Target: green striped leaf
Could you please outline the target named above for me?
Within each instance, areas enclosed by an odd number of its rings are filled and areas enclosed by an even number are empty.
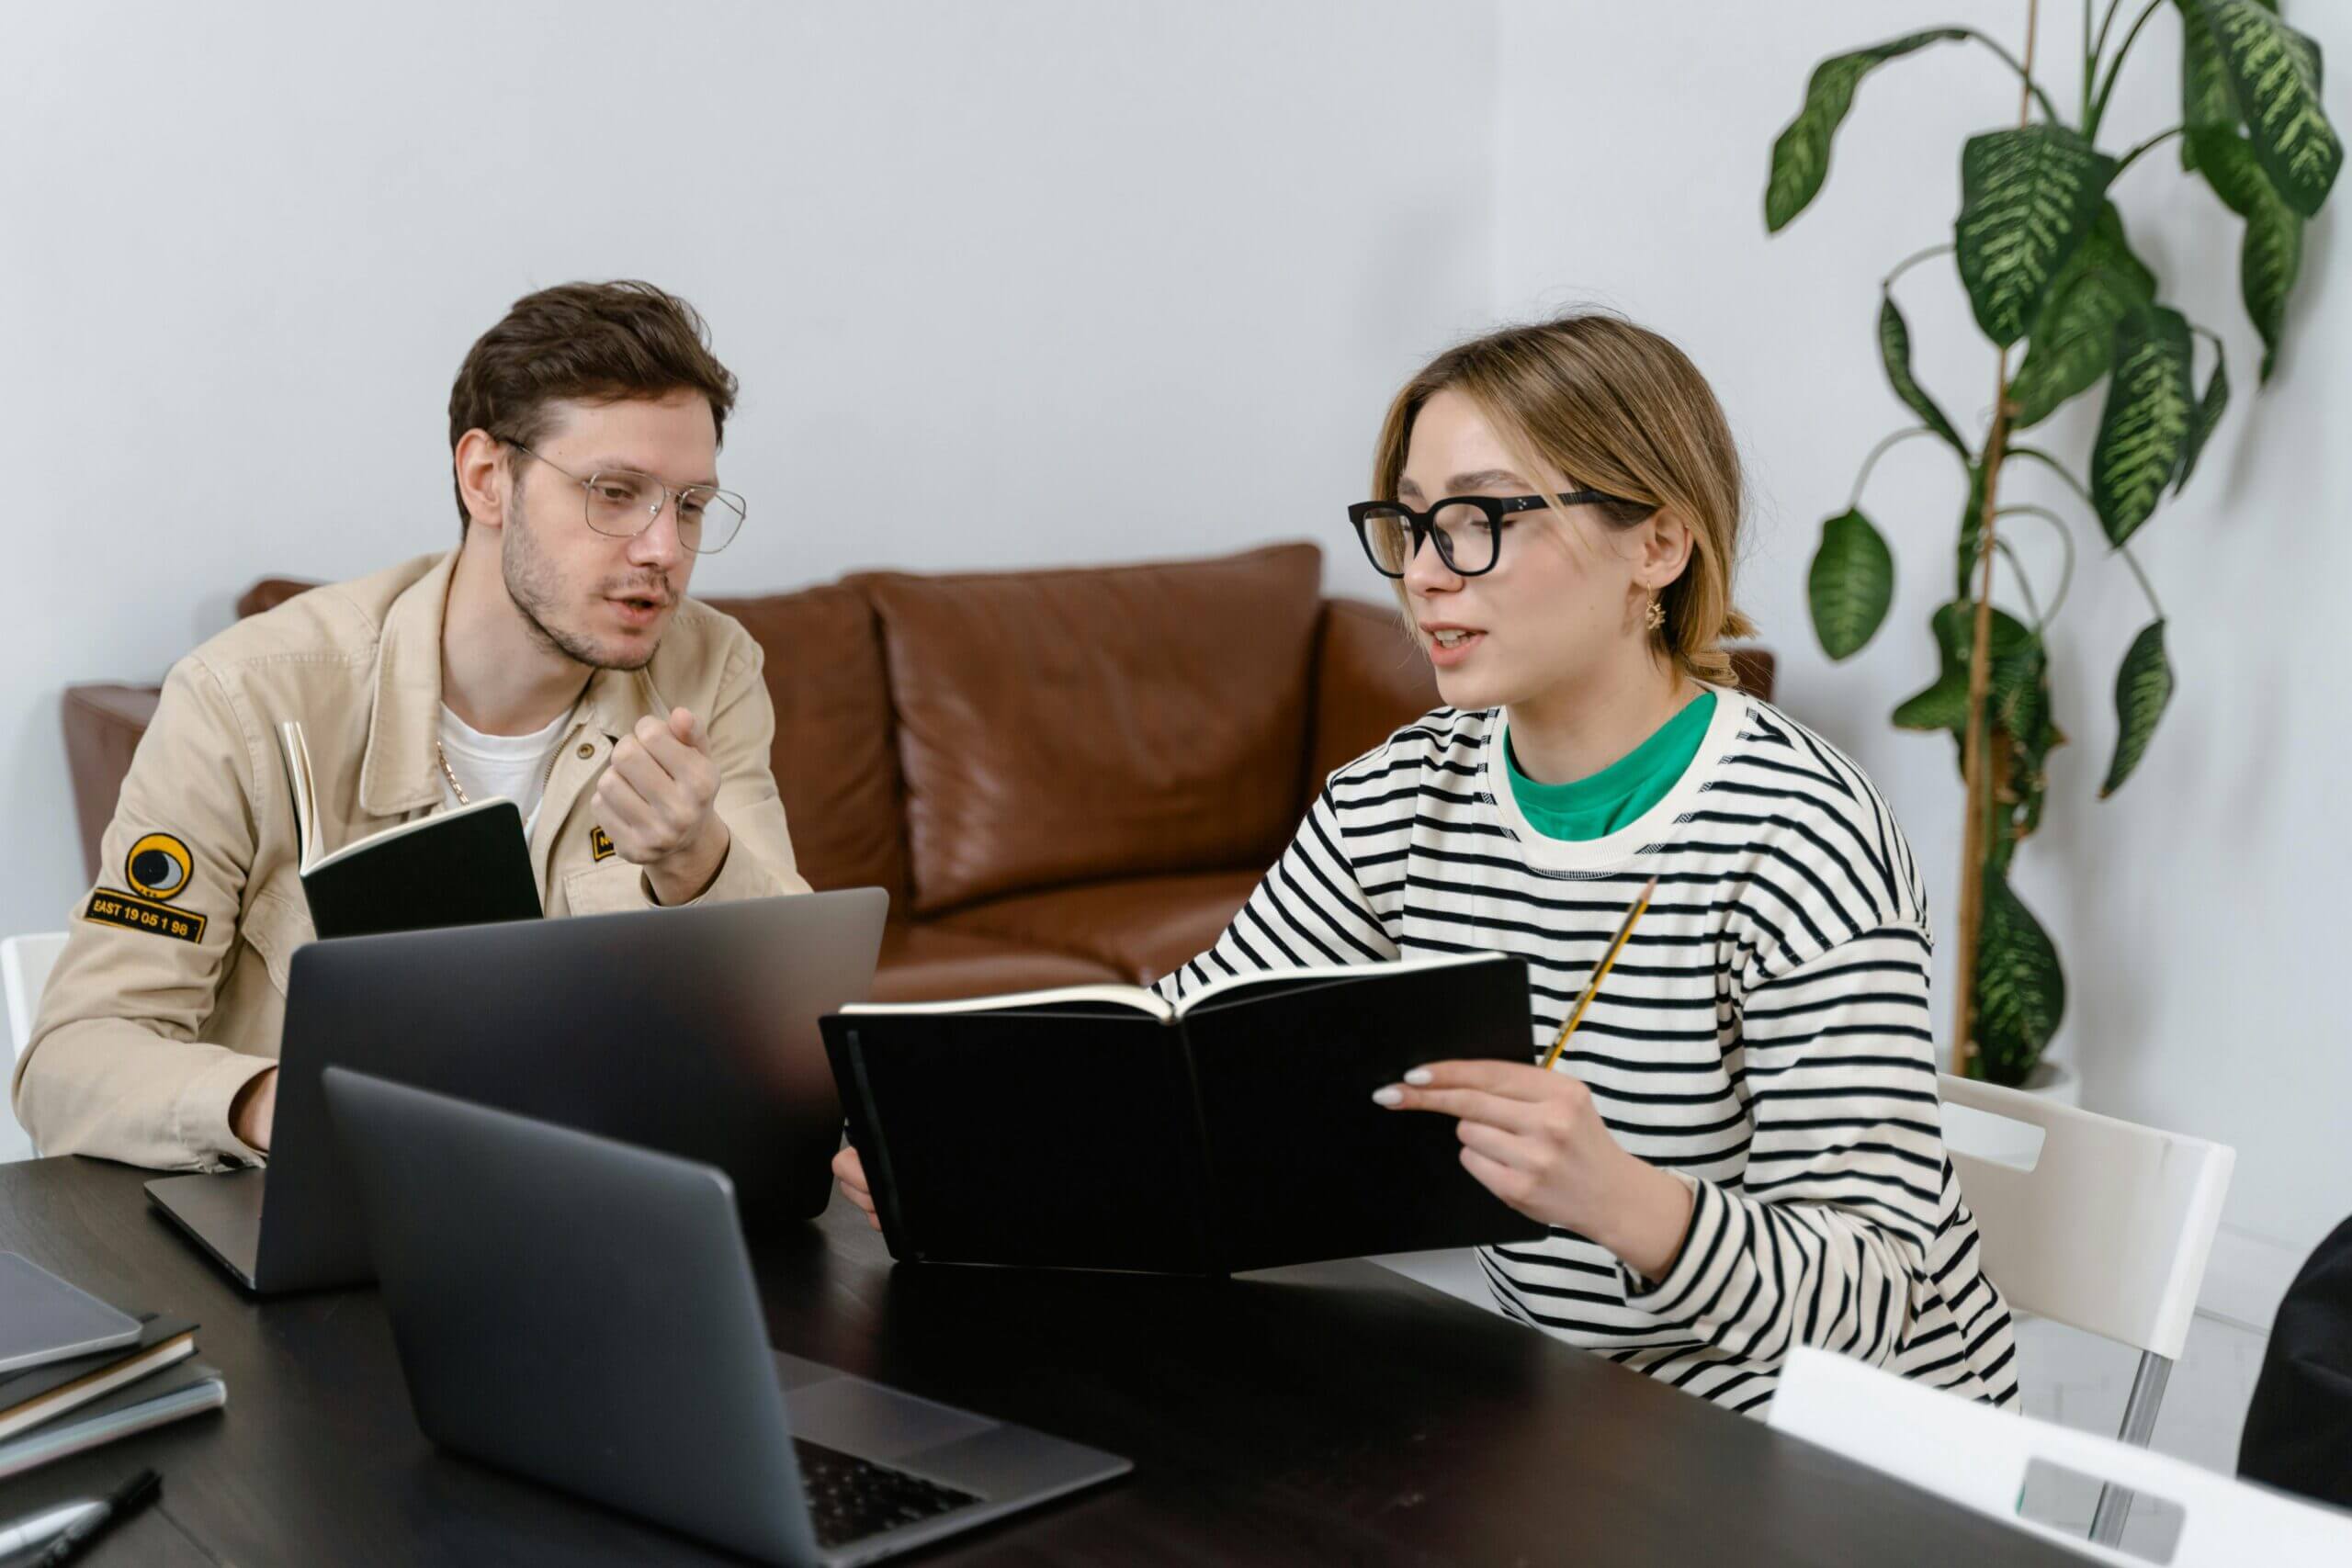
[[[2233,129],[2240,123],[2240,115],[2229,82],[2223,61],[2202,20],[2198,0],[2175,0],[2182,26],[2182,122],[2187,132],[2178,144],[2182,169],[2190,171],[2198,167],[2196,132],[2209,128]],[[2274,15],[2278,9],[2277,0],[2256,0]]]
[[[1967,606],[1957,602],[1940,606],[1931,616],[1930,627],[1938,646],[1939,669],[1936,682],[1897,706],[1891,717],[1894,727],[1914,730],[1963,732],[1967,719],[1968,673],[1964,645],[1968,631],[1959,622]]]
[[[1910,365],[1910,340],[1905,321],[1890,294],[1883,293],[1878,326],[1883,363],[1895,395],[1924,423],[1965,459],[1969,457],[1969,450],[1945,414],[1917,380]]]
[[[2185,488],[2207,441],[2218,424],[2227,406],[2230,393],[2226,372],[2226,356],[2217,340],[2215,363],[2203,394],[2199,400],[2188,437],[2180,472],[2175,487],[2176,495]]]
[[[1895,728],[1925,732],[1946,731],[1959,738],[1964,731],[1967,715],[1967,675],[1964,667],[1955,674],[1947,669],[1934,684],[1898,705],[1890,718]]]
[[[2037,640],[2029,659],[2018,664],[2016,677],[2007,683],[1998,716],[2012,750],[2009,774],[2010,792],[2017,797],[2013,830],[2004,850],[2003,863],[2018,840],[2039,829],[2048,791],[2047,760],[2051,752],[2068,739],[2055,723],[2046,648]]]
[[[2095,151],[2070,128],[2043,123],[1973,136],[1963,147],[1962,203],[1955,226],[1957,261],[1978,325],[1997,346],[2007,347],[2027,333],[2057,275],[2094,225],[2103,192],[2115,169],[2114,160]]]
[[[2153,304],[2156,280],[2130,247],[2118,209],[2103,199],[2094,225],[2060,273],[2031,331],[2027,355],[2009,388],[2013,429],[2032,426],[2106,375],[2112,359],[2115,324],[2129,311]]]
[[[1764,206],[1768,231],[1775,233],[1805,209],[1826,181],[1834,135],[1850,108],[1854,92],[1861,79],[1879,65],[1936,42],[1962,39],[1969,36],[1963,28],[1940,28],[1905,35],[1863,50],[1824,60],[1811,72],[1801,110],[1777,138],[1772,149]]]
[[[1955,601],[1940,606],[1931,616],[1930,628],[1939,648],[1939,670],[1936,682],[1897,706],[1891,721],[1898,728],[1924,731],[1946,730],[1961,737],[1966,727],[1970,659],[1973,639],[1974,604],[1967,601]],[[2039,650],[2040,641],[2023,623],[1996,606],[1992,613],[1992,668],[1987,701],[1996,718],[2005,701],[2007,689],[2027,671]]]
[[[2302,258],[2303,220],[2282,203],[2275,203],[2267,210],[2248,219],[2241,246],[2240,267],[2241,295],[2249,317],[2266,346],[2258,371],[2258,381],[2266,385],[2274,373],[2284,335],[2287,303],[2299,275]]]
[[[2053,942],[1998,869],[1988,864],[1984,873],[1983,911],[1975,957],[1973,1027],[1977,1070],[1990,1081],[2014,1086],[2022,1083],[2041,1058],[2063,1021],[2065,1005],[2065,980]]]
[[[1825,521],[1820,544],[1811,566],[1808,585],[1812,621],[1825,652],[1833,661],[1846,660],[1868,643],[1883,623],[1892,601],[1894,584],[1894,563],[1888,545],[1874,525],[1857,509]]]
[[[2196,0],[2204,26],[2219,55],[2236,106],[2251,133],[2253,146],[2278,193],[2296,213],[2307,219],[2317,214],[2342,163],[2342,147],[2324,113],[2321,98],[2322,62],[2319,46],[2254,0]]]
[[[2132,312],[2119,324],[2108,396],[2091,457],[2090,488],[2093,503],[2111,545],[2124,543],[2151,515],[2164,489],[2179,470],[2193,417],[2189,332],[2184,317],[2168,308],[2157,307]]]
[[[2179,159],[2184,171],[2197,168],[2196,131],[2211,127],[2228,127],[2236,124],[2236,107],[2219,53],[2203,24],[2195,0],[2177,0],[2182,29],[2181,95],[2184,133],[2179,143]]]
[[[2240,256],[2241,294],[2249,316],[2266,344],[2258,378],[2266,384],[2273,373],[2283,337],[2287,301],[2299,276],[2302,255],[2303,220],[2275,192],[2250,141],[2233,130],[2211,129],[2196,133],[2199,170],[2222,201],[2245,220]]]
[[[2173,693],[2176,681],[2164,647],[2165,621],[2160,618],[2143,629],[2132,643],[2118,671],[2114,699],[2120,721],[2117,745],[2099,795],[2104,798],[2113,795],[2136,769]]]

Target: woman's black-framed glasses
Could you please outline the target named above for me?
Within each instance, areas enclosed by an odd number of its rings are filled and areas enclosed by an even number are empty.
[[[1396,502],[1364,502],[1349,506],[1348,514],[1370,561],[1384,576],[1399,580],[1425,540],[1434,540],[1441,560],[1457,576],[1476,576],[1490,571],[1499,559],[1499,538],[1508,516],[1542,508],[1555,501],[1561,506],[1606,502],[1636,505],[1623,498],[1588,489],[1551,496],[1532,495],[1507,498],[1473,496],[1442,499],[1422,512]]]
[[[674,490],[651,475],[629,469],[610,469],[582,477],[517,442],[510,445],[581,486],[584,493],[584,521],[592,530],[609,536],[633,537],[651,526],[664,503],[673,501],[680,546],[692,554],[714,554],[733,539],[746,517],[746,503],[738,493],[699,484]]]

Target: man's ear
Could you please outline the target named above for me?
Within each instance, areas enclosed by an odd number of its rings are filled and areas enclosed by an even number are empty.
[[[472,523],[494,528],[503,525],[505,492],[503,479],[507,471],[505,446],[485,431],[477,427],[463,434],[452,454],[456,480]]]
[[[1639,579],[1651,592],[1661,592],[1683,574],[1695,547],[1691,526],[1670,508],[1661,508],[1641,526]]]

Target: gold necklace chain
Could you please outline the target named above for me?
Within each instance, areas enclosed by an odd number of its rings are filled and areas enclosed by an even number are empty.
[[[447,759],[446,752],[441,743],[435,740],[435,751],[440,768],[455,795],[458,805],[462,807],[471,804]]]
[[[436,757],[440,769],[455,795],[458,805],[462,807],[469,805],[470,801],[448,762],[443,744],[437,739],[435,742]],[[549,759],[548,774],[552,773],[554,761],[560,753],[560,744]],[[571,713],[576,713],[579,705],[576,697]],[[542,788],[546,782],[543,778]]]

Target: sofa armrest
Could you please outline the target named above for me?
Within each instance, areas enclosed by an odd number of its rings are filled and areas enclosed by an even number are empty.
[[[1331,772],[1380,743],[1394,730],[1442,703],[1429,662],[1409,638],[1395,606],[1351,599],[1326,599],[1317,637],[1305,797],[1310,801]]]
[[[241,619],[266,611],[319,584],[317,581],[283,578],[265,578],[255,581],[235,603],[235,615]]]
[[[1746,694],[1762,702],[1770,703],[1773,699],[1777,658],[1770,649],[1751,645],[1740,645],[1728,649],[1736,686]]]
[[[102,837],[113,817],[120,788],[137,747],[159,704],[160,686],[83,683],[67,687],[63,694],[62,726],[84,847],[86,877],[93,885],[100,879],[99,853]]]

